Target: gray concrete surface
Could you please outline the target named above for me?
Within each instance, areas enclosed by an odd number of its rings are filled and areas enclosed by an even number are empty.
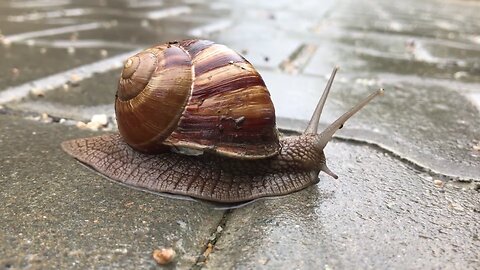
[[[196,262],[198,254],[202,252],[205,240],[209,238],[223,217],[223,213],[206,205],[190,201],[170,199],[126,188],[105,179],[70,159],[58,146],[61,141],[80,135],[87,136],[93,132],[81,132],[72,127],[66,127],[59,124],[44,124],[9,116],[0,117],[2,151],[0,166],[0,216],[0,269],[21,268],[35,269],[104,268],[126,269],[141,268],[155,268],[156,263],[150,258],[153,250],[162,247],[173,247],[179,255],[175,267],[186,269]]]
[[[289,196],[259,202],[234,211],[228,217],[224,232],[216,243],[217,252],[213,253],[207,267],[211,269],[473,269],[478,268],[480,244],[478,237],[480,231],[478,225],[478,192],[449,184],[443,187],[436,187],[431,177],[399,162],[396,158],[366,146],[335,142],[327,148],[326,154],[329,158],[329,166],[342,177],[338,180],[331,180],[326,174],[320,174],[321,181],[317,186]]]
[[[121,269],[156,268],[150,253],[158,246],[172,247],[179,253],[173,268],[246,269],[256,268],[273,269],[480,269],[480,196],[480,39],[479,2],[464,0],[388,1],[376,0],[304,1],[300,3],[288,0],[266,2],[217,0],[113,1],[5,1],[0,3],[0,202],[0,268],[106,268]],[[94,114],[107,114],[109,124],[99,130],[115,131],[113,96],[120,67],[127,56],[152,44],[178,39],[195,37],[212,39],[242,52],[260,71],[269,88],[276,107],[278,126],[283,129],[300,131],[304,128],[333,66],[341,67],[321,122],[326,125],[372,90],[383,86],[387,92],[344,126],[334,143],[327,148],[328,163],[340,177],[337,182],[322,176],[319,184],[301,192],[273,200],[258,201],[239,209],[221,211],[204,204],[161,197],[115,185],[76,163],[60,151],[59,144],[64,139],[99,133],[76,128],[78,120],[87,123]]]

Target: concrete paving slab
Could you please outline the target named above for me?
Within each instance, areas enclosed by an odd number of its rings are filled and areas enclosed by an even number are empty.
[[[292,118],[307,123],[311,113],[307,108],[313,108],[317,95],[311,88],[323,89],[323,83],[319,79],[329,73],[329,65],[339,64],[341,68],[336,81],[322,122],[329,123],[355,103],[360,98],[376,88],[383,87],[387,90],[385,96],[368,107],[346,125],[345,132],[340,132],[339,136],[371,142],[391,151],[428,170],[465,180],[480,179],[480,161],[474,147],[478,143],[479,111],[469,100],[478,89],[478,44],[467,38],[473,32],[458,27],[463,19],[468,26],[473,22],[472,12],[461,13],[458,20],[454,20],[455,27],[451,29],[440,29],[436,20],[446,19],[446,10],[442,8],[439,17],[433,10],[427,9],[432,5],[396,4],[396,9],[381,1],[347,1],[339,3],[329,15],[330,19],[314,30],[322,42],[317,44],[317,50],[302,73],[316,77],[303,80],[280,74],[266,74],[266,81],[276,105],[278,114],[282,119],[279,123],[282,128],[294,124],[300,131],[304,126],[287,119]],[[418,12],[429,14],[430,20],[419,24]],[[459,37],[453,40],[443,33],[448,31]],[[400,29],[389,29],[388,23],[396,23]],[[463,88],[468,84],[469,93],[465,94]],[[419,79],[412,80],[412,73]]]
[[[341,177],[336,181],[321,173],[319,184],[303,191],[280,198],[261,201],[232,212],[206,264],[206,269],[477,269],[480,265],[480,212],[480,204],[477,190],[459,187],[448,181],[440,183],[430,176],[417,171],[388,155],[366,146],[342,143],[334,141],[326,148],[327,164]]]
[[[65,84],[45,93],[41,96],[37,96],[30,94],[28,98],[21,101],[24,102],[35,102],[58,103],[59,105],[86,106],[108,105],[113,106],[117,86],[121,71],[121,67],[101,74],[97,74],[91,78],[85,79],[77,83],[69,83]]]
[[[12,86],[19,85],[26,82],[60,72],[74,67],[93,62],[102,58],[100,50],[84,49],[75,49],[75,53],[70,54],[66,48],[50,48],[30,47],[27,45],[17,44],[13,44],[8,48],[0,46],[0,61],[5,64],[0,65],[0,71],[3,75],[0,78],[0,91]],[[112,49],[111,53],[114,55],[127,50]]]
[[[0,122],[0,202],[0,269],[18,269],[22,268],[45,269],[99,268],[120,269],[136,268],[141,269],[153,269],[156,264],[152,258],[152,250],[162,247],[173,247],[177,253],[176,268],[187,269],[195,264],[197,257],[222,218],[223,211],[214,210],[203,204],[187,201],[169,199],[124,187],[104,179],[67,156],[60,148],[60,142],[73,137],[84,136],[93,134],[56,124],[43,124],[15,117],[0,115]]]
[[[480,8],[479,4],[465,5],[468,1],[446,1],[442,7],[432,9],[432,2],[426,1],[419,3],[412,1],[405,1],[393,4],[382,1],[343,1],[332,14],[330,30],[337,38],[338,42],[344,45],[350,46],[349,53],[343,57],[355,61],[359,58],[365,60],[366,66],[357,66],[356,71],[368,70],[376,73],[381,72],[390,72],[398,74],[414,74],[426,77],[443,78],[448,78],[462,81],[479,82],[478,61],[479,49],[476,31],[476,18]],[[451,17],[453,10],[457,10],[459,16]]]

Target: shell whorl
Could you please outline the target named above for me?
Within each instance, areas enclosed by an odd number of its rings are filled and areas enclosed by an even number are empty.
[[[125,65],[119,84],[116,101],[116,114],[120,132],[127,143],[135,149],[145,152],[154,152],[164,145],[192,148],[228,156],[244,158],[262,158],[278,154],[279,144],[275,122],[275,111],[268,91],[262,78],[250,63],[237,53],[225,46],[204,40],[187,40],[152,47],[128,59]]]
[[[145,152],[155,152],[162,147],[161,142],[167,138],[174,130],[190,95],[190,88],[192,84],[192,69],[189,55],[180,48],[171,46],[161,45],[142,52],[128,59],[124,67],[119,83],[115,105],[116,116],[119,130],[124,140],[135,149]]]

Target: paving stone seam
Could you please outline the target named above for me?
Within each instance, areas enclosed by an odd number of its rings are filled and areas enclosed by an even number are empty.
[[[226,228],[226,225],[230,217],[233,213],[235,209],[230,209],[225,211],[222,218],[219,222],[216,227],[213,228],[213,231],[207,242],[202,249],[202,250],[198,256],[196,261],[194,265],[189,269],[194,270],[199,270],[203,268],[207,262],[210,254],[214,252],[215,246],[217,242],[221,237]]]
[[[106,22],[93,22],[91,23],[68,26],[57,28],[46,29],[32,32],[28,32],[6,36],[5,36],[3,42],[15,42],[33,38],[64,34],[69,33],[92,30],[101,28],[106,26]]]
[[[78,76],[75,79],[77,83],[92,76],[110,71],[114,69],[119,68],[123,65],[123,61],[140,50],[134,50],[132,51],[121,54],[99,61],[81,66],[28,82],[17,86],[10,87],[0,91],[0,104],[3,104],[20,99],[28,95],[33,88],[39,88],[45,91],[49,91],[61,86],[72,80],[71,76]]]
[[[371,147],[385,154],[387,154],[414,169],[427,174],[435,179],[439,179],[450,182],[456,186],[461,187],[467,187],[480,192],[480,179],[468,178],[463,178],[458,176],[441,173],[435,170],[423,165],[419,162],[402,155],[402,154],[387,146],[370,141],[366,140],[358,139],[352,137],[346,136],[336,136],[332,139],[356,145],[366,145]]]

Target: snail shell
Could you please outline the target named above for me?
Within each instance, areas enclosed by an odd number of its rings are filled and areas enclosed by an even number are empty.
[[[196,149],[233,157],[246,158],[263,158],[279,154],[279,141],[275,124],[275,111],[269,93],[261,76],[247,60],[228,47],[205,40],[186,40],[152,47],[133,56],[126,61],[119,83],[115,103],[115,108],[119,131],[126,143],[136,150],[150,153],[162,151],[164,145]]]

